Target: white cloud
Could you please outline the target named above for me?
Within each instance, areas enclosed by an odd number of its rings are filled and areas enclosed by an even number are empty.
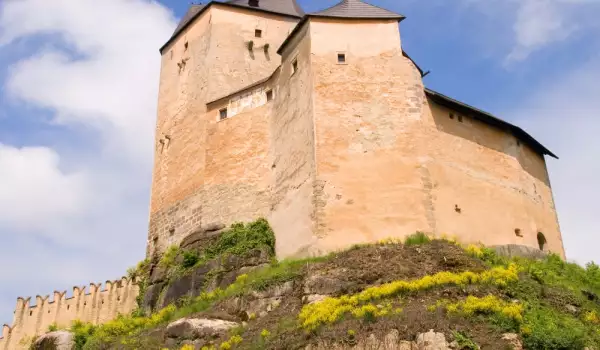
[[[85,174],[81,173],[65,174],[59,168],[59,155],[51,149],[44,147],[28,147],[20,149],[0,144],[0,185],[0,227],[8,227],[13,230],[22,231],[42,229],[46,226],[59,224],[55,221],[75,217],[85,211],[89,187]]]
[[[519,2],[519,7],[516,14],[516,20],[513,27],[515,38],[515,46],[507,58],[508,61],[520,61],[526,58],[530,53],[551,43],[563,40],[573,32],[574,28],[567,24],[569,18],[564,18],[565,14],[563,7],[559,2],[551,0],[526,0]]]
[[[149,0],[6,0],[0,2],[0,50],[8,52],[17,46],[22,53],[24,46],[31,55],[15,59],[9,68],[4,91],[19,110],[19,114],[10,113],[9,118],[28,118],[37,123],[45,123],[31,111],[51,111],[53,124],[61,129],[61,139],[54,144],[25,147],[0,146],[0,265],[11,267],[3,274],[0,295],[0,321],[8,321],[16,295],[48,294],[55,289],[68,289],[73,285],[118,278],[127,267],[143,257],[147,232],[148,204],[160,63],[158,49],[168,38],[176,24],[171,12],[157,3]]]

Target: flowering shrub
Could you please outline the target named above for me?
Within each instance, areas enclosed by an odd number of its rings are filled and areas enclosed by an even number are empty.
[[[511,282],[519,280],[517,266],[511,264],[508,268],[496,267],[481,273],[467,272],[458,273],[442,272],[413,281],[406,281],[400,280],[378,286],[368,288],[361,292],[350,296],[330,297],[318,302],[304,306],[299,315],[302,326],[308,329],[314,329],[322,325],[336,322],[345,314],[360,307],[367,302],[395,296],[402,293],[422,291],[436,287],[446,285],[492,284],[498,286],[504,286]]]
[[[455,303],[446,305],[446,308],[449,313],[459,313],[468,316],[472,316],[478,314],[490,315],[491,314],[498,314],[513,320],[519,323],[523,321],[523,305],[516,303],[510,303],[492,295],[485,296],[487,297],[480,298],[473,296],[468,296],[465,300]]]

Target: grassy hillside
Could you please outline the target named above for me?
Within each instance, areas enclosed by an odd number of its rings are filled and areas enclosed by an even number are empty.
[[[97,327],[76,322],[71,328],[76,335],[78,349],[195,349],[191,344],[203,349],[303,349],[312,344],[336,344],[349,348],[371,335],[382,338],[392,330],[398,332],[400,339],[413,340],[417,334],[433,329],[444,334],[464,349],[511,349],[511,342],[503,339],[503,333],[517,334],[525,349],[600,349],[600,268],[594,264],[583,267],[565,262],[553,255],[537,261],[520,258],[507,259],[497,256],[492,250],[475,246],[464,247],[449,240],[431,240],[423,234],[416,234],[402,243],[393,241],[354,247],[349,250],[314,259],[274,261],[269,265],[240,274],[230,286],[204,291],[198,296],[185,298],[151,315],[138,312]],[[203,249],[195,251],[178,251],[175,247],[163,257],[161,263],[175,280],[214,260],[233,255],[243,256],[251,250],[266,247],[273,252],[274,238],[268,224],[263,220],[252,224],[235,226]],[[166,339],[165,328],[171,322],[185,317],[216,319],[238,322],[240,326],[204,339]],[[147,262],[131,273],[140,275],[143,283],[148,279]]]

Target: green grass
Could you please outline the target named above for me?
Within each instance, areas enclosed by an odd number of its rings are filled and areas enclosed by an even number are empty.
[[[556,255],[550,255],[543,259],[539,260],[520,258],[507,259],[499,257],[485,249],[486,253],[478,257],[491,265],[504,265],[511,261],[519,266],[520,274],[519,280],[510,284],[501,291],[509,297],[518,300],[526,305],[522,324],[518,328],[513,324],[490,319],[495,325],[506,331],[515,331],[521,334],[525,349],[569,350],[580,350],[587,346],[597,346],[600,342],[600,329],[599,324],[586,320],[585,315],[594,312],[600,313],[600,300],[589,300],[588,296],[598,296],[600,291],[600,269],[597,264],[591,263],[583,267],[573,263],[566,262]],[[565,305],[577,306],[580,312],[576,315],[565,311]]]
[[[429,243],[432,240],[425,233],[421,232],[418,232],[414,234],[407,237],[404,243],[406,246],[415,245],[420,245]]]
[[[464,350],[478,350],[480,349],[478,345],[466,334],[462,332],[458,332],[454,331],[456,332],[452,332],[455,339],[459,346],[459,349]]]

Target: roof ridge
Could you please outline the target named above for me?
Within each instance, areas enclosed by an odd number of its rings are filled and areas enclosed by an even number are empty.
[[[405,18],[404,16],[379,6],[373,5],[362,0],[341,0],[340,2],[326,9],[308,14],[310,16],[332,17],[337,18],[371,19],[397,19],[401,21]]]

